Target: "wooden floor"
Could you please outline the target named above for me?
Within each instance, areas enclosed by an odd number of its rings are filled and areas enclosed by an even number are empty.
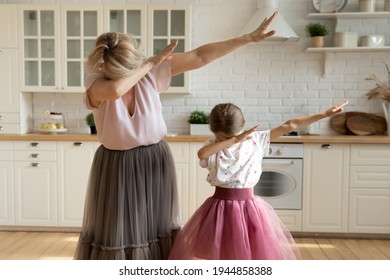
[[[59,260],[72,259],[76,246],[78,238],[78,233],[36,232],[22,232],[0,231],[0,260]],[[360,239],[336,239],[314,238],[295,238],[304,260],[390,260],[390,240]]]

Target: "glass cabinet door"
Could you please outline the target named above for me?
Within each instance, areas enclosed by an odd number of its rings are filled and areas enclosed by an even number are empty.
[[[85,9],[81,7],[73,8],[64,8],[62,13],[65,20],[62,25],[62,32],[64,35],[64,40],[62,45],[64,49],[63,54],[63,63],[62,70],[63,88],[68,89],[74,87],[79,88],[84,86],[84,80],[85,76],[84,63],[90,51],[94,48],[96,39],[101,32],[100,24],[101,8]]]
[[[58,37],[56,37],[56,33],[58,12],[56,9],[31,9],[27,8],[21,10],[22,22],[22,32],[23,42],[22,46],[23,68],[23,85],[26,87],[54,87],[57,83],[57,76],[56,61],[59,57],[57,46],[58,42]]]
[[[144,55],[146,56],[146,18],[147,14],[146,9],[146,5],[110,5],[108,10],[106,11],[105,20],[105,25],[110,32],[117,32],[126,33],[131,35],[136,38],[138,43],[144,51]]]
[[[189,6],[174,5],[170,8],[162,6],[152,6],[149,11],[149,15],[152,20],[149,24],[149,34],[152,38],[149,38],[149,55],[155,55],[161,51],[171,42],[178,39],[178,45],[174,52],[183,52],[189,50],[190,39],[189,28],[189,14],[190,16]],[[189,89],[189,72],[172,77],[171,86],[168,92],[173,92],[188,93]]]

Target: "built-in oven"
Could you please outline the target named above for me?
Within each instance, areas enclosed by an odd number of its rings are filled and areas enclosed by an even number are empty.
[[[302,209],[302,186],[303,152],[303,144],[277,143],[271,143],[270,148],[269,155],[263,159],[262,170],[262,174],[258,182],[254,187],[254,194],[261,197],[271,205],[275,209]]]

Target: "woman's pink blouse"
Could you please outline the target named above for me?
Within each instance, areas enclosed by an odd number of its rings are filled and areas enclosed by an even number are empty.
[[[134,86],[135,92],[135,106],[134,115],[130,115],[121,97],[113,101],[103,101],[98,108],[93,108],[88,97],[87,91],[96,80],[103,77],[102,73],[95,72],[87,75],[85,84],[86,90],[84,94],[84,102],[87,108],[93,110],[97,132],[98,139],[107,149],[118,150],[126,150],[141,146],[153,144],[157,143],[165,137],[167,132],[166,125],[162,113],[162,107],[159,94],[164,91],[169,87],[171,79],[171,71],[169,61],[165,61],[155,68],[154,68],[147,74]]]

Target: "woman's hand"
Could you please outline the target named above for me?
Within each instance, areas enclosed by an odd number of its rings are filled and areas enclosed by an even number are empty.
[[[265,18],[258,28],[247,35],[250,37],[250,38],[252,42],[259,42],[264,40],[270,37],[275,34],[275,30],[272,30],[268,32],[266,32],[268,28],[274,19],[278,14],[278,13],[276,10],[270,18]]]
[[[346,100],[344,102],[338,105],[336,105],[325,111],[325,113],[327,117],[330,117],[339,113],[343,111],[343,109],[349,102],[350,101]]]
[[[164,48],[162,51],[154,56],[149,57],[146,61],[152,63],[154,67],[158,66],[162,61],[171,59],[172,55],[172,54],[178,43],[178,40],[175,40]]]

